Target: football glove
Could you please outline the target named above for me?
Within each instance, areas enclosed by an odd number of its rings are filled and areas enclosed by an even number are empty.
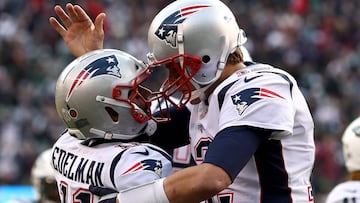
[[[116,203],[116,199],[117,197],[118,191],[115,190],[110,188],[106,188],[90,185],[89,187],[89,191],[94,194],[100,197],[98,203]]]

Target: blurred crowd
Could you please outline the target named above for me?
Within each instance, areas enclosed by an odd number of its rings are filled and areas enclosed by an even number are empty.
[[[248,39],[246,45],[255,61],[271,64],[287,70],[295,76],[309,104],[315,121],[316,157],[313,179],[315,195],[325,194],[337,183],[346,179],[341,149],[340,140],[344,127],[360,114],[360,96],[357,92],[360,88],[360,2],[356,0],[251,0],[223,0],[230,6],[237,17],[239,24],[247,33]],[[126,50],[140,59],[145,60],[147,49],[146,36],[150,21],[160,9],[171,1],[168,0],[48,0],[0,0],[0,176],[0,184],[29,184],[29,171],[37,155],[45,149],[51,146],[64,130],[64,126],[59,119],[54,106],[54,90],[57,77],[63,68],[74,58],[69,52],[62,39],[50,25],[47,18],[55,15],[53,8],[56,4],[63,6],[68,2],[82,5],[87,12],[93,18],[102,11],[106,13],[105,31],[106,35],[105,47]]]

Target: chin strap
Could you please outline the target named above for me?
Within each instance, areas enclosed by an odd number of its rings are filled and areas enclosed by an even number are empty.
[[[106,132],[98,129],[92,128],[89,131],[89,132],[99,136],[99,138],[102,138],[107,140],[116,139],[125,139],[122,137],[129,137],[129,139],[132,139],[143,133],[147,134],[149,136],[153,135],[155,132],[157,128],[157,123],[153,120],[148,120],[145,128],[142,132],[135,135],[126,135],[114,133]],[[121,137],[123,138],[120,138]]]
[[[148,136],[152,136],[155,132],[157,129],[157,123],[153,120],[149,120],[148,119],[147,124],[145,128],[144,133],[148,135]]]
[[[212,85],[210,83],[209,85],[202,87],[200,87],[200,85],[196,83],[192,80],[190,80],[191,84],[195,87],[195,90],[192,91],[191,94],[190,102],[195,100],[197,99],[201,99],[199,100],[203,101],[207,100],[206,90]]]
[[[81,130],[70,128],[68,128],[68,132],[72,135],[79,139],[84,140],[87,138],[79,131]]]
[[[118,137],[126,137],[127,135],[118,134],[116,133],[112,133],[108,132],[93,128],[90,128],[89,132],[99,136],[99,138],[102,138],[107,140],[116,139],[121,139]]]
[[[157,128],[157,126],[156,122],[152,120],[148,120],[145,128],[142,132],[135,135],[127,135],[115,133],[108,132],[93,128],[90,128],[89,132],[91,133],[100,136],[97,138],[102,138],[108,140],[114,139],[118,139],[129,140],[134,138],[142,134],[143,133],[147,134],[149,136],[153,135],[155,132]],[[128,139],[125,138],[128,137]]]
[[[178,49],[178,53],[179,55],[183,55],[184,53],[184,47],[183,30],[183,24],[179,24],[178,26],[177,39]],[[183,57],[180,57],[180,64],[182,69],[184,68],[183,65]]]

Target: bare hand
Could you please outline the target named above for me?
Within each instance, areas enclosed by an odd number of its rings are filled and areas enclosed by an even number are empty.
[[[104,34],[103,26],[104,20],[106,16],[105,13],[101,13],[98,15],[93,23],[89,16],[86,13],[79,5],[75,5],[75,6],[70,3],[66,4],[67,13],[58,5],[54,6],[54,11],[61,20],[62,24],[54,17],[50,17],[49,20],[50,23],[57,32],[61,35],[70,51],[74,56],[78,57],[90,51],[103,48]]]

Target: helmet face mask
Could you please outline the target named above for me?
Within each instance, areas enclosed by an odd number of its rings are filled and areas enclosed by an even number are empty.
[[[112,139],[119,139],[128,140],[134,138],[143,133],[143,130],[147,124],[147,120],[151,119],[150,105],[145,97],[140,97],[139,94],[138,86],[149,77],[145,70],[145,66],[143,62],[120,50],[108,49],[103,49],[90,52],[78,58],[68,65],[61,74],[57,80],[55,99],[57,112],[69,129],[69,132],[81,139],[97,138]]]
[[[151,118],[150,110],[149,112],[150,106],[150,104],[147,98],[149,94],[145,91],[141,91],[146,87],[142,87],[140,84],[146,80],[150,76],[144,72],[138,75],[134,80],[133,84],[119,84],[114,87],[112,91],[112,98],[118,101],[127,103],[127,104],[131,105],[129,106],[131,114],[136,121],[140,123],[143,123],[149,120],[149,115]],[[128,95],[124,97],[124,92],[128,94]],[[148,114],[147,115],[144,111],[148,112]]]
[[[178,109],[180,109],[184,107],[186,103],[190,100],[193,87],[190,82],[191,80],[197,73],[201,67],[202,63],[200,58],[191,56],[184,54],[171,57],[164,60],[153,63],[150,67],[152,69],[166,69],[162,72],[167,72],[168,77],[163,79],[162,84],[159,93],[158,91],[159,96],[170,102],[171,105]]]
[[[245,43],[246,39],[244,32],[240,29],[232,12],[224,3],[218,0],[189,0],[185,1],[175,1],[160,11],[151,23],[148,33],[148,43],[150,51],[148,54],[148,60],[150,65],[155,65],[160,66],[162,62],[167,62],[177,56],[188,55],[186,56],[199,59],[201,64],[197,72],[186,70],[180,71],[180,78],[185,76],[191,78],[186,80],[196,89],[201,89],[205,86],[209,86],[215,82],[220,76],[227,61],[227,57],[239,47]],[[181,65],[180,69],[187,69]],[[184,87],[189,85],[184,83]]]
[[[184,108],[186,103],[190,100],[193,87],[189,81],[197,72],[200,68],[202,63],[199,58],[190,56],[183,54],[168,58],[162,61],[156,62],[146,68],[134,81],[134,86],[138,86],[128,101],[132,103],[138,99],[145,102],[147,112],[152,112],[153,106],[157,106],[157,110],[156,114],[149,114],[148,117],[157,122],[166,122],[170,120],[170,111],[169,107],[172,106],[178,109]],[[130,86],[118,85],[114,88],[113,97],[121,102],[123,99],[119,97],[121,94],[121,90],[118,94],[117,89],[120,88],[125,88]],[[175,80],[170,79],[169,76],[176,76],[171,78]],[[140,120],[143,119],[139,117]]]

